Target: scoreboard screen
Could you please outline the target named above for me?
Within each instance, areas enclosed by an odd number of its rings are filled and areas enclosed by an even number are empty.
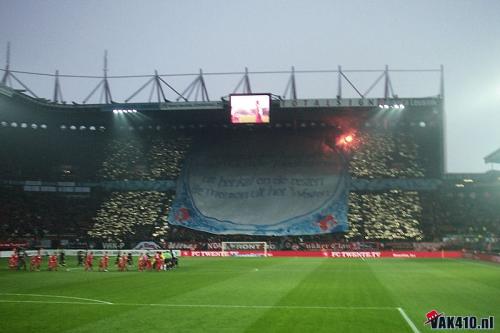
[[[243,123],[250,124],[269,123],[270,121],[270,111],[271,99],[270,94],[232,94],[230,97],[231,123]]]

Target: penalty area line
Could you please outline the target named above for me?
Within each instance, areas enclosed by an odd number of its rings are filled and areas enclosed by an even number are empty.
[[[413,322],[406,313],[403,308],[399,307],[397,309],[398,311],[405,320],[410,327],[414,333],[420,333],[420,332]]]

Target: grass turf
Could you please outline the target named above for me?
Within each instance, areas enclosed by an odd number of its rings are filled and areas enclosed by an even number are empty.
[[[165,332],[346,332],[415,332],[397,308],[402,308],[420,332],[431,331],[424,323],[426,313],[433,309],[452,315],[494,316],[500,319],[500,265],[463,260],[415,259],[367,259],[295,258],[181,258],[180,268],[172,271],[156,272],[85,272],[80,268],[55,272],[28,272],[8,271],[6,260],[0,261],[0,331],[5,332]],[[495,322],[496,326],[494,332],[500,332],[499,323]],[[69,257],[70,268],[75,260]]]

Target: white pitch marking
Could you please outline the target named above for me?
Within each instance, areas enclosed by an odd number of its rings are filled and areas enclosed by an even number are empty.
[[[85,302],[57,301],[46,301],[24,300],[0,300],[0,302],[9,303],[27,303],[50,304],[64,304],[87,305],[104,305],[127,306],[136,306],[167,307],[179,307],[202,308],[238,308],[261,309],[280,309],[301,310],[305,310],[309,309],[314,310],[394,310],[394,307],[359,307],[325,306],[297,306],[275,305],[242,305],[220,304],[180,304],[158,303],[114,303],[94,300],[94,303]],[[78,300],[82,298],[74,298]]]
[[[331,306],[297,306],[275,305],[242,305],[220,304],[171,304],[153,303],[149,304],[131,303],[115,303],[112,305],[118,305],[141,306],[145,305],[163,307],[177,307],[220,308],[239,308],[262,309],[292,309],[305,310],[309,309],[314,310],[394,310],[394,307],[353,307]]]
[[[113,303],[108,303],[82,302],[78,302],[72,301],[74,302],[68,301],[66,302],[62,301],[46,301],[26,300],[0,300],[0,303],[25,303],[46,304],[59,304],[80,305],[113,305]]]
[[[96,303],[107,304],[113,304],[113,303],[105,301],[93,299],[77,297],[67,296],[39,294],[34,294],[6,293],[0,293],[0,295],[11,296],[18,296],[39,297],[56,298],[71,299],[84,301],[88,301]],[[71,304],[71,302],[67,302],[65,303]],[[42,303],[38,301],[37,301],[37,303]],[[86,304],[88,303],[83,303]]]
[[[403,308],[399,307],[397,309],[402,316],[408,324],[414,333],[421,333],[406,313]]]

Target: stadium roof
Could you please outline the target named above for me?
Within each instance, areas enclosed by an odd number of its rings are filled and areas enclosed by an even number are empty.
[[[91,79],[98,80],[97,84],[81,103],[86,104],[100,95],[99,103],[115,104],[117,95],[113,100],[109,79],[148,79],[126,99],[119,99],[126,103],[142,99],[143,103],[149,90],[149,102],[155,101],[159,103],[177,101],[191,102],[195,101],[210,102],[211,100],[209,96],[205,77],[216,77],[233,80],[235,75],[241,77],[232,93],[240,93],[249,94],[253,92],[250,78],[259,75],[289,75],[284,91],[282,95],[277,94],[274,88],[267,87],[264,92],[268,92],[277,98],[295,100],[299,99],[296,82],[296,74],[328,74],[337,76],[337,83],[336,98],[346,98],[345,89],[348,94],[360,99],[371,98],[398,99],[399,95],[395,90],[392,83],[391,75],[404,73],[408,80],[413,80],[411,73],[416,74],[427,72],[440,74],[440,87],[438,96],[444,98],[444,67],[429,69],[389,69],[388,65],[379,69],[344,69],[339,65],[337,69],[309,70],[297,70],[292,65],[291,70],[250,71],[245,67],[245,71],[233,72],[205,72],[201,69],[197,72],[160,74],[156,69],[153,74],[129,75],[108,75],[108,64],[107,51],[104,52],[103,75],[79,75],[61,74],[56,70],[55,74],[14,70],[10,66],[10,43],[7,43],[7,52],[5,68],[0,68],[0,86],[9,87],[14,89],[21,90],[35,98],[40,98],[30,87],[18,78],[17,74],[53,79],[53,94],[50,101],[58,104],[64,102],[60,78]],[[354,84],[351,75],[359,75],[372,82],[368,89],[364,90]],[[191,82],[184,90],[174,87],[181,83],[174,80],[179,77],[192,78]],[[226,86],[221,98],[227,97],[229,93]]]
[[[500,163],[500,148],[490,154],[484,158],[486,164],[487,163]]]

